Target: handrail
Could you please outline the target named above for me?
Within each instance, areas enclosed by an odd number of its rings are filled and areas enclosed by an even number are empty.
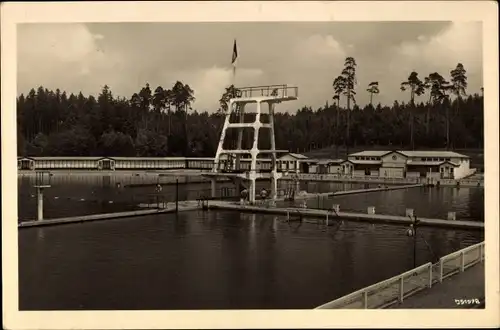
[[[474,250],[481,246],[484,246],[484,241],[467,247],[457,251],[451,253],[447,255],[440,258],[441,259],[446,260],[450,260],[455,258],[463,253],[473,250]]]
[[[478,243],[455,252],[449,254],[440,258],[439,262],[437,263],[439,266],[439,282],[441,282],[446,278],[453,275],[457,272],[463,272],[467,268],[475,264],[484,260],[484,255],[485,251],[484,249],[485,245],[484,241],[479,243]],[[452,271],[445,274],[444,271],[444,265],[449,261],[456,260],[460,256],[460,263],[459,267],[455,267]],[[477,250],[479,247],[479,259],[475,259],[468,263],[465,262],[465,258],[467,253],[471,251]]]
[[[417,272],[421,270],[426,270],[424,269],[432,268],[432,263],[430,262],[410,270],[406,272],[382,281],[361,289],[320,306],[315,309],[322,309],[337,305],[341,303],[349,300],[362,294],[367,294],[375,288],[384,287],[385,285],[399,282],[402,279]]]
[[[461,256],[460,267],[455,268],[462,272],[465,270],[466,266],[470,266],[475,264],[484,260],[484,251],[485,241],[472,245],[458,251],[453,252],[445,256],[441,257],[437,263],[433,264],[430,262],[403,273],[361,289],[341,297],[317,307],[314,309],[324,309],[341,308],[346,306],[356,298],[361,298],[362,296],[364,301],[363,304],[366,309],[368,305],[368,295],[376,293],[378,289],[388,288],[386,286],[400,282],[399,289],[399,301],[402,302],[405,297],[403,280],[411,275],[424,271],[428,268],[429,272],[428,284],[427,287],[432,287],[433,282],[442,282],[443,278],[453,275],[457,271],[446,274],[443,273],[443,266],[447,261],[456,259],[458,255],[460,258]],[[465,260],[466,253],[479,249],[479,257],[466,264]],[[433,267],[439,267],[439,271],[437,275],[437,279],[434,278],[433,271]],[[395,300],[393,297],[390,301],[386,301],[378,305],[382,306]]]
[[[236,87],[237,90],[241,90],[241,91],[245,90],[254,89],[268,88],[275,87],[291,87],[284,84],[276,84],[274,85],[268,85],[254,86]]]
[[[298,97],[298,87],[293,86],[289,86],[285,84],[278,85],[256,86],[237,88],[236,87],[237,93],[235,96],[236,99],[241,98],[245,98],[255,96],[254,94],[261,94],[259,96],[273,97],[280,98],[284,98],[288,97],[288,96]],[[289,92],[291,92],[289,96]]]

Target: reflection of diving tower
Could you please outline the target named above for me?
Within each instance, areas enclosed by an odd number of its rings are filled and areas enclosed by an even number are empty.
[[[286,150],[276,150],[274,131],[274,112],[276,103],[298,99],[298,88],[285,85],[271,85],[254,87],[236,88],[236,94],[229,101],[221,134],[211,173],[204,174],[212,177],[212,197],[216,197],[216,181],[217,177],[231,178],[239,187],[243,180],[248,182],[248,197],[250,203],[254,203],[256,197],[255,184],[257,178],[271,178],[271,198],[275,199],[277,195],[277,180],[282,177],[282,173],[278,173],[277,164],[277,153],[284,153]],[[259,149],[259,133],[260,129],[269,129],[269,149]],[[252,130],[253,142],[249,148],[243,149],[242,142],[245,128]],[[245,111],[246,105],[256,103],[256,112]],[[236,130],[236,141],[227,141],[231,139],[228,130]],[[268,121],[263,121],[264,109],[262,105],[267,103]],[[250,122],[245,122],[245,113],[250,116],[255,114],[255,119]],[[270,155],[270,167],[267,172],[262,165],[269,162]]]

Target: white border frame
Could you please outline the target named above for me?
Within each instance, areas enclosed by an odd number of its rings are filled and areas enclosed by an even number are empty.
[[[397,1],[377,2],[210,2],[152,2],[1,3],[1,48],[2,154],[2,198],[3,326],[9,329],[81,329],[184,328],[278,328],[367,327],[407,327],[444,326],[448,327],[491,326],[499,325],[499,267],[498,144],[498,89],[498,3],[493,1],[432,1],[410,2]],[[486,310],[384,310],[350,311],[344,310],[228,311],[140,311],[18,312],[18,287],[17,204],[16,153],[16,110],[16,23],[27,22],[70,22],[219,21],[333,21],[483,21],[483,68],[485,95],[485,218],[487,228],[485,232],[486,250]]]

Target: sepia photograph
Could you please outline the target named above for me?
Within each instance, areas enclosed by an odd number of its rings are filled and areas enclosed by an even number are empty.
[[[267,2],[127,3],[12,3],[2,6],[2,69],[9,77],[2,76],[2,192],[4,323],[10,329],[193,327],[266,327],[265,317],[289,320],[269,322],[268,327],[324,327],[344,314],[342,324],[352,326],[353,316],[346,311],[381,310],[380,326],[398,310],[410,310],[416,314],[431,310],[426,324],[458,324],[457,316],[472,313],[464,325],[498,325],[498,21],[491,1],[441,3],[450,10],[424,18],[429,9],[441,8],[437,2],[408,4],[409,11],[401,16],[402,2],[279,3]],[[153,313],[164,321],[126,321],[131,311]],[[449,312],[456,316],[432,323],[431,319]],[[238,322],[234,313],[247,313]]]

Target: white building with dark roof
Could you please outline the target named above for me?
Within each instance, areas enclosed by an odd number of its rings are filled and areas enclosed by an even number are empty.
[[[297,173],[301,172],[302,173],[308,173],[304,167],[308,167],[306,161],[309,161],[308,157],[302,154],[292,153],[287,153],[278,158],[277,163],[278,170],[283,171],[288,171]],[[305,166],[302,164],[306,164]]]
[[[341,170],[344,175],[349,175],[355,177],[369,176],[373,177],[392,178],[412,178],[459,179],[465,177],[474,173],[474,169],[470,169],[470,160],[468,156],[454,152],[448,151],[365,151],[354,153],[349,155],[347,160],[341,164]]]

